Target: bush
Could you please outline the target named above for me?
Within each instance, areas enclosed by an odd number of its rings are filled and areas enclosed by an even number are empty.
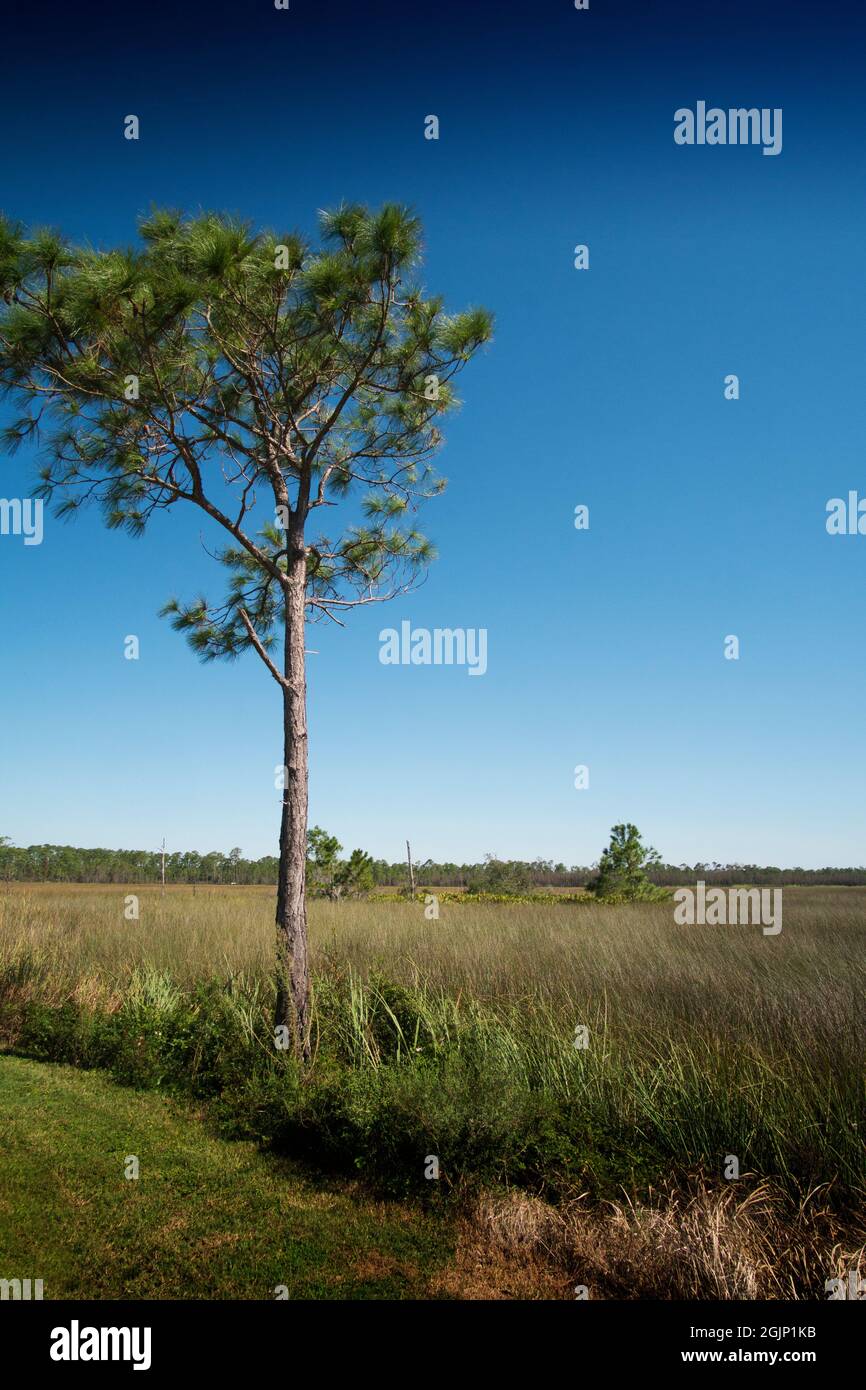
[[[468,892],[477,893],[513,895],[528,893],[532,888],[532,876],[530,866],[520,861],[502,861],[488,854],[482,866],[472,872],[467,883]]]

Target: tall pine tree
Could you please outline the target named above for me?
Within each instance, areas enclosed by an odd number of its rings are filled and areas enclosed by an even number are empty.
[[[405,593],[430,561],[433,551],[407,515],[444,486],[431,465],[441,439],[438,421],[455,404],[452,379],[491,334],[491,315],[480,309],[452,316],[416,282],[422,233],[417,219],[402,206],[386,205],[377,211],[350,205],[322,215],[318,246],[297,235],[256,234],[246,225],[216,213],[190,219],[158,210],[140,225],[141,246],[105,251],[73,247],[50,230],[26,235],[7,219],[0,222],[0,392],[21,403],[21,414],[3,434],[7,449],[36,440],[46,453],[41,492],[64,514],[96,502],[108,525],[140,536],[156,512],[184,503],[198,507],[227,534],[218,556],[228,579],[220,600],[171,601],[165,610],[203,659],[232,658],[254,649],[280,690],[285,772],[279,848],[276,1023],[291,1025],[298,1050],[308,1056],[310,995],[305,900],[308,783],[305,623],[321,617],[340,623],[347,609]],[[333,524],[333,507],[347,502],[343,525]]]

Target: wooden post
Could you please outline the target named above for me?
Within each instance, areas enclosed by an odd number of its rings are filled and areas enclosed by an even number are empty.
[[[413,865],[412,861],[410,844],[408,839],[406,843],[407,851],[407,857],[410,885],[410,893],[413,901],[415,897],[415,882]]]
[[[161,874],[161,895],[164,896],[165,892],[165,837],[162,843]]]

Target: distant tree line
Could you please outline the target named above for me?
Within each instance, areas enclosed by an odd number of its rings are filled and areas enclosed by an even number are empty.
[[[438,863],[429,859],[415,865],[415,876],[418,887],[434,886],[464,888],[474,891],[520,891],[530,888],[585,888],[597,879],[601,865],[573,866],[539,858],[530,861],[502,860],[488,855],[481,864]],[[722,886],[748,883],[756,885],[804,885],[851,886],[866,885],[866,867],[806,869],[742,864],[703,863],[674,865],[658,861],[645,866],[646,877],[652,884],[670,887],[693,884],[699,879]],[[390,862],[374,859],[372,865],[376,886],[405,886],[407,879],[406,861]]]
[[[18,881],[84,882],[99,883],[155,883],[161,880],[162,850],[119,850],[100,848],[91,849],[47,844],[17,847],[0,838],[0,879]],[[165,881],[172,884],[276,884],[278,861],[277,856],[267,856],[257,860],[244,859],[239,847],[228,851],[212,851],[205,853],[190,851],[165,853]]]
[[[0,836],[0,881],[155,884],[161,880],[161,850],[90,849],[48,844],[17,847]],[[538,858],[530,861],[502,860],[489,854],[482,863],[438,862],[428,859],[415,865],[416,887],[466,888],[471,891],[518,892],[533,888],[584,888],[599,874],[599,866],[569,866]],[[700,863],[672,865],[658,862],[646,867],[647,879],[656,885],[675,886],[692,884],[698,879],[725,887],[740,883],[782,886],[788,884],[853,886],[866,884],[866,867],[807,869],[741,864]],[[340,847],[318,827],[313,827],[308,858],[313,888],[333,897],[339,887],[350,892],[387,887],[406,888],[408,879],[407,862],[372,859],[356,849],[347,861],[337,859]],[[237,846],[229,851],[165,853],[165,877],[168,884],[277,885],[278,856],[245,859]]]

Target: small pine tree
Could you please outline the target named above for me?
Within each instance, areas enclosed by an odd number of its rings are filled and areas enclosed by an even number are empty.
[[[348,860],[339,859],[342,847],[337,838],[317,826],[308,831],[307,842],[307,880],[312,894],[338,901],[344,896],[358,896],[371,890],[374,886],[373,859],[361,849],[353,850]]]
[[[329,834],[320,827],[314,826],[307,832],[307,877],[310,891],[313,895],[334,897],[334,886],[338,869],[338,856],[343,848],[336,837]]]
[[[360,849],[354,849],[348,860],[340,863],[335,879],[335,883],[340,893],[352,896],[359,896],[370,891],[374,887],[373,864],[372,857]]]
[[[662,861],[657,851],[644,845],[638,828],[630,823],[612,826],[610,845],[604,851],[599,862],[598,874],[586,887],[599,900],[611,902],[660,900],[667,896],[665,890],[652,883],[647,876],[646,869]]]

